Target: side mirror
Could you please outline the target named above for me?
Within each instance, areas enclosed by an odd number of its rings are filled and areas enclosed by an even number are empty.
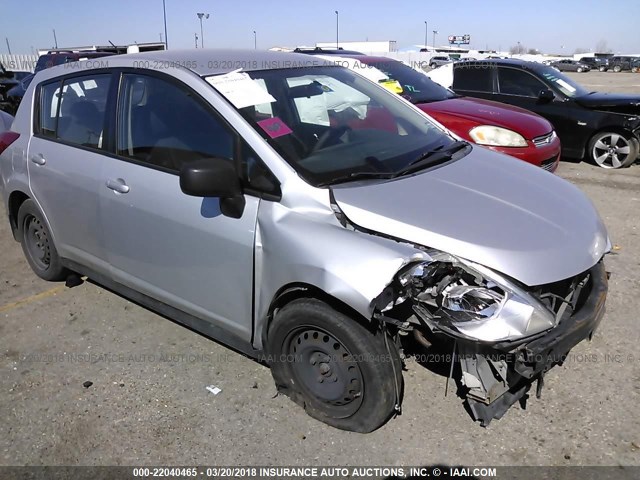
[[[552,90],[548,89],[544,89],[539,92],[538,99],[540,104],[541,103],[548,103],[554,100],[555,99],[555,95]]]
[[[240,218],[244,210],[245,200],[239,178],[232,160],[216,157],[188,162],[182,166],[179,177],[181,190],[187,195],[198,197],[216,197],[220,199],[220,211],[226,216],[233,218]]]

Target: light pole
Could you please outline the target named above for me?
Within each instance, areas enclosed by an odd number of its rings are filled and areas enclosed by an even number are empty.
[[[255,30],[253,31],[254,39],[254,49],[258,50],[257,49],[257,34]]]
[[[198,17],[200,21],[201,33],[201,38],[200,36],[201,42],[201,48],[204,48],[204,44],[203,25],[203,18],[208,19],[210,15],[208,14],[210,13],[197,13],[197,17]]]
[[[428,22],[426,21],[424,21],[425,25],[425,48],[427,48],[428,38]]]
[[[336,49],[339,49],[339,13],[336,9],[335,11],[336,17]]]
[[[164,29],[165,35],[164,33],[165,43],[165,47],[168,51],[168,43],[167,26],[166,7],[166,0],[163,0],[163,11],[164,25]]]
[[[437,30],[433,30],[433,47],[435,51],[436,37],[436,36],[439,32]]]

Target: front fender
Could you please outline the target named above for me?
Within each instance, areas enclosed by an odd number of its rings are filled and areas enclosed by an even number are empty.
[[[356,231],[340,225],[332,211],[300,212],[277,203],[263,202],[259,211],[256,232],[255,279],[255,317],[254,347],[262,349],[262,339],[270,307],[274,299],[285,286],[295,284],[310,285],[346,304],[367,319],[371,319],[373,312],[372,302],[392,280],[394,276],[402,266],[412,261],[426,258],[425,253],[409,245],[378,236]]]

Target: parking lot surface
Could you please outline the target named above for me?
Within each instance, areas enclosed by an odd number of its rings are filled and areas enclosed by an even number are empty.
[[[608,226],[614,249],[605,262],[611,274],[607,313],[592,342],[582,342],[571,353],[565,364],[549,372],[540,401],[532,394],[525,411],[517,406],[487,428],[475,425],[452,390],[445,399],[446,379],[409,360],[405,374],[406,389],[403,414],[372,434],[364,435],[340,431],[309,418],[296,404],[277,394],[268,368],[88,282],[71,289],[37,280],[28,267],[18,243],[14,242],[3,214],[0,226],[0,465],[136,465],[140,464],[295,465],[640,465],[640,417],[635,410],[640,402],[640,327],[638,321],[640,306],[640,163],[623,170],[607,171],[585,163],[562,162],[557,173],[577,185],[591,198]],[[594,90],[640,93],[640,75],[591,72],[570,75]],[[216,396],[206,389],[208,385],[222,389]]]

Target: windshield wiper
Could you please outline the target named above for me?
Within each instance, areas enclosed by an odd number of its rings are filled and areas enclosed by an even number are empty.
[[[365,171],[360,172],[353,172],[349,174],[336,177],[321,183],[317,184],[320,187],[335,184],[365,179],[388,179],[393,178],[396,176],[395,172],[387,172]]]
[[[400,170],[394,173],[395,177],[404,175],[418,171],[430,166],[450,160],[455,153],[467,147],[470,143],[463,141],[456,141],[445,148],[442,146],[436,148],[423,154]]]

